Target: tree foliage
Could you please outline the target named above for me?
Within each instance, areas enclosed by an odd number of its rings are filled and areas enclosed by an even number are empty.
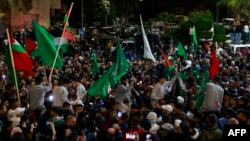
[[[244,9],[245,11],[250,5],[250,0],[219,0],[217,3],[218,6],[226,6],[231,9],[231,12],[235,12],[236,15],[235,16],[236,20],[239,21],[240,21],[241,15]],[[250,12],[245,12],[248,13]]]
[[[212,28],[214,19],[213,18],[212,13],[208,10],[205,11],[195,11],[190,13],[189,16],[189,20],[191,28],[193,26],[197,27],[196,28],[197,38],[200,39],[198,38],[203,38],[208,39],[212,37],[212,33],[208,31]]]
[[[17,9],[24,12],[25,13],[30,12],[28,11],[32,9],[32,0],[9,0],[8,2],[10,3],[10,7],[11,6],[19,8]]]
[[[10,9],[10,5],[9,1],[5,0],[0,0],[0,4],[1,2],[0,7],[0,11],[4,13],[5,12],[9,10]]]
[[[195,11],[190,13],[189,16],[189,20],[180,24],[179,29],[176,30],[173,34],[173,35],[183,43],[186,44],[191,43],[191,36],[189,32],[191,27],[195,26],[196,30],[197,39],[204,38],[204,39],[208,39],[212,38],[212,32],[210,32],[211,27],[212,29],[213,23],[213,18],[212,13],[208,10],[206,11]]]
[[[161,20],[165,22],[175,22],[176,20],[175,14],[166,12],[161,12],[161,14],[160,12],[158,16],[159,20]]]
[[[88,25],[92,25],[93,22],[102,22],[104,21],[104,17],[107,11],[105,11],[105,7],[103,5],[102,1],[98,0],[90,0],[92,1],[87,1],[86,6],[86,14],[88,15],[86,15],[88,19],[87,18],[87,23]],[[116,17],[117,13],[117,9],[112,0],[110,0],[109,11],[107,16],[108,22],[108,24],[112,23],[113,21]]]
[[[133,14],[135,10],[137,10],[139,8],[140,2],[139,0],[110,0],[114,2],[115,8],[116,6],[118,10],[117,13],[118,15],[117,16],[121,18],[119,19],[125,19],[125,21],[127,21],[129,17],[134,16]]]
[[[225,42],[227,38],[226,36],[226,32],[224,26],[223,25],[215,24],[214,27],[214,33],[213,42]]]

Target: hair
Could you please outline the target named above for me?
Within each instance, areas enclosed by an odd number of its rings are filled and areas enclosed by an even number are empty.
[[[222,78],[218,75],[216,75],[215,77],[214,75],[214,80],[215,82],[219,82],[221,79]]]
[[[35,76],[35,82],[40,83],[42,82],[42,80],[41,76],[37,76],[36,78]]]
[[[167,123],[170,122],[170,116],[168,115],[163,115],[162,117],[162,121],[163,123]]]
[[[0,110],[2,110],[5,105],[0,103]]]
[[[44,134],[40,136],[38,141],[51,141],[51,139],[49,135],[44,135]]]
[[[69,102],[65,101],[63,104],[63,107],[70,106],[71,104]]]
[[[14,133],[11,137],[11,141],[26,141],[25,136],[24,137],[23,133],[19,132]]]
[[[217,116],[215,114],[211,113],[210,113],[207,118],[209,123],[212,125],[215,125],[217,122]]]
[[[65,113],[64,112],[63,108],[59,107],[57,107],[53,106],[53,108],[52,106],[50,110],[55,112],[56,113],[60,116],[61,116]]]
[[[151,127],[151,121],[147,118],[145,118],[142,125],[145,130],[149,131]]]

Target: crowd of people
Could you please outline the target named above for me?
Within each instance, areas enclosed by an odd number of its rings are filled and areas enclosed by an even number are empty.
[[[155,49],[153,53],[157,61],[155,62],[142,57],[142,52],[138,51],[130,50],[133,56],[133,60],[129,60],[130,68],[117,84],[115,88],[108,88],[106,97],[90,96],[87,91],[90,86],[111,66],[115,58],[114,54],[116,45],[115,41],[110,49],[105,46],[97,43],[71,44],[69,53],[63,53],[63,69],[58,69],[54,68],[53,73],[51,78],[48,77],[51,70],[51,66],[42,66],[38,58],[34,58],[34,77],[24,77],[22,71],[17,73],[20,82],[19,87],[19,94],[17,94],[15,85],[12,84],[9,77],[9,71],[7,65],[3,62],[4,50],[1,53],[1,62],[0,66],[1,78],[0,127],[0,141],[7,141],[125,141],[220,141],[226,138],[228,127],[233,126],[243,126],[250,125],[250,109],[249,105],[250,91],[250,66],[249,62],[250,52],[249,48],[241,48],[234,54],[233,49],[228,45],[221,43],[214,45],[210,45],[210,49],[200,44],[197,55],[190,51],[191,46],[185,46],[186,53],[188,57],[185,61],[183,57],[176,55],[176,47],[167,47],[165,42],[160,40],[158,44],[172,63],[172,69],[167,66],[161,54]],[[217,50],[216,55],[219,62],[219,69],[215,77],[210,80],[202,87],[202,82],[206,74],[206,68],[210,66],[212,50]],[[93,76],[91,72],[91,50],[95,51],[100,71],[99,76]],[[121,46],[126,49],[126,43]],[[205,97],[198,101],[199,97]]]

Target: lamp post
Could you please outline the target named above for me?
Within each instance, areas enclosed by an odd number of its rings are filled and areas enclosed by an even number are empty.
[[[143,12],[142,8],[142,4],[143,0],[138,0],[140,1],[139,10],[140,13],[138,14],[142,14],[142,10]]]
[[[84,5],[83,0],[81,0],[81,27],[79,28],[83,28],[83,24],[84,14],[83,12],[84,12],[83,8],[84,10]]]

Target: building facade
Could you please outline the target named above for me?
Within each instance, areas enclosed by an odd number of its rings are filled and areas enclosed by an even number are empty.
[[[51,23],[50,18],[51,20],[51,14],[53,15],[55,11],[55,10],[59,9],[59,11],[62,7],[61,2],[61,0],[33,0],[32,3],[32,9],[28,11],[30,12],[25,13],[21,11],[16,7],[11,8],[11,10],[7,13],[6,14],[6,24],[8,25],[12,32],[16,30],[18,28],[23,28],[24,26],[28,27],[32,25],[32,20],[34,20],[38,22],[41,25],[47,28],[48,27],[49,27]]]

